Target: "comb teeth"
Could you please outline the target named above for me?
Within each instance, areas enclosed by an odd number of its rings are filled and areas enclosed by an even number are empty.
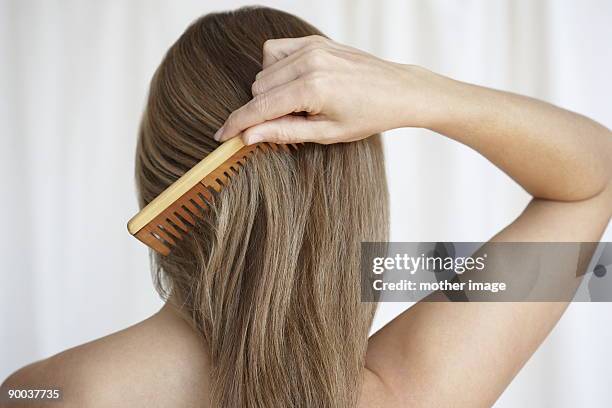
[[[218,193],[231,182],[232,177],[239,174],[250,157],[258,153],[272,151],[281,151],[291,152],[299,148],[298,144],[282,145],[263,143],[247,146],[241,143],[240,138],[235,138],[223,144],[182,177],[169,187],[131,219],[128,225],[128,230],[141,241],[162,255],[168,255],[177,243],[196,223],[198,218],[203,218],[214,201],[215,193]],[[227,144],[227,151],[216,152]],[[192,186],[182,194],[175,193],[184,191],[190,185]]]

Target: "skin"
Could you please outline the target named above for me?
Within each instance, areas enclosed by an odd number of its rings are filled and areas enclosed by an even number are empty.
[[[58,388],[62,391],[62,400],[53,402],[4,405],[0,402],[0,407],[75,407],[201,407],[201,401],[205,401],[209,392],[208,374],[209,370],[207,349],[198,336],[173,307],[168,303],[155,315],[129,328],[68,350],[44,360],[22,368],[7,379],[1,389]]]
[[[222,141],[239,136],[248,144],[266,141],[278,143],[313,142],[328,144],[354,141],[382,131],[400,127],[420,127],[429,129],[474,148],[525,188],[534,198],[520,216],[492,238],[491,242],[544,241],[590,242],[599,240],[612,215],[612,136],[609,130],[587,118],[534,99],[459,82],[416,66],[392,63],[315,35],[303,38],[270,40],[265,43],[263,67],[252,87],[254,98],[231,115],[215,137]],[[556,324],[567,307],[567,302],[528,303],[474,302],[468,303],[418,302],[370,338],[359,407],[490,407]],[[64,401],[59,406],[185,406],[197,406],[208,395],[208,361],[205,344],[168,304],[159,313],[138,325],[24,368],[7,379],[3,387],[22,388],[37,384],[56,384],[64,389]],[[564,260],[568,267],[559,267],[560,277],[574,273],[578,254],[567,253]],[[567,279],[568,294],[577,284],[577,279]],[[299,112],[308,112],[306,116],[290,115]]]

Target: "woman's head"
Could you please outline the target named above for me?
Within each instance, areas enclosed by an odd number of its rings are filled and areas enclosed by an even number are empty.
[[[177,300],[205,341],[211,355],[213,394],[211,398],[215,406],[282,407],[353,406],[358,396],[368,332],[375,304],[360,302],[360,242],[387,239],[387,195],[382,152],[378,135],[358,142],[328,146],[309,144],[292,153],[281,151],[256,154],[215,199],[211,208],[168,257],[155,256],[158,288],[163,295]],[[318,30],[294,16],[267,8],[244,8],[233,12],[209,14],[195,21],[171,47],[153,77],[138,140],[136,174],[140,205],[145,205],[219,145],[212,137],[232,111],[251,100],[251,85],[261,66],[263,43],[268,39],[321,34]]]

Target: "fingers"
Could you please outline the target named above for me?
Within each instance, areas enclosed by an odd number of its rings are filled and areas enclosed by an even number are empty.
[[[263,49],[263,59],[262,64],[264,69],[278,61],[283,59],[299,50],[305,46],[315,43],[322,43],[328,39],[324,37],[316,35],[306,36],[306,37],[293,38],[271,39],[264,42]]]
[[[218,141],[224,141],[237,135],[251,126],[275,119],[285,115],[297,112],[309,112],[317,110],[317,96],[310,92],[306,92],[306,87],[303,80],[297,80],[275,88],[266,93],[255,96],[253,99],[243,106],[230,114],[224,125],[218,130],[214,137]]]
[[[330,41],[323,43],[318,41],[314,41],[305,46],[283,59],[276,62],[258,73],[255,80],[252,85],[252,96],[264,93],[273,88],[282,84],[294,80],[299,77],[317,71],[325,70],[332,65],[332,59],[344,54],[348,51]]]
[[[307,74],[322,67],[328,56],[325,48],[331,47],[331,41],[321,36],[316,36],[267,40],[264,45],[264,70],[260,72],[252,86],[253,99],[230,115],[223,126],[218,130],[214,137],[218,141],[224,141],[237,135],[250,127],[296,112],[304,112],[317,113],[320,109],[321,96],[316,92],[315,85],[321,82],[314,80],[315,76]]]
[[[303,116],[289,115],[280,118],[265,122],[247,129],[242,136],[244,143],[248,145],[263,142],[269,142],[279,144],[284,144],[306,142],[329,143],[333,142],[333,127],[329,122],[317,120],[311,120]]]
[[[267,92],[274,88],[295,80],[301,76],[304,72],[304,66],[297,63],[292,63],[279,69],[272,74],[260,77],[253,82],[251,89],[252,95],[256,96]]]
[[[304,55],[308,55],[312,50],[324,48],[318,44],[310,44],[301,48],[295,52],[288,56],[282,59],[277,61],[265,68],[261,71],[256,74],[256,80],[264,78],[273,74],[289,65],[293,65],[297,61],[301,59]]]
[[[350,48],[335,43],[325,38],[316,36],[310,36],[318,38],[315,40],[311,40],[291,54],[284,57],[263,68],[256,76],[256,81],[264,80],[273,75],[284,70],[290,66],[307,69],[312,70],[320,67],[318,62],[324,61],[330,55],[350,52]],[[280,40],[268,40],[271,41],[282,41]],[[285,39],[288,40],[297,40],[295,39]]]

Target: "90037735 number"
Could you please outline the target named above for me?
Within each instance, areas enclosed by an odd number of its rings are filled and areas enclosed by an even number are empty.
[[[8,389],[6,392],[6,396],[10,400],[59,400],[61,397],[61,391],[58,389]]]

